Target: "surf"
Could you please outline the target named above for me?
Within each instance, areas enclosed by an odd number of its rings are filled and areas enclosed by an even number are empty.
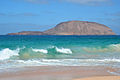
[[[52,56],[57,55],[63,55],[61,54],[65,55],[68,54],[66,55],[72,54],[72,53],[71,49],[65,48],[59,48],[55,46],[51,47],[49,47],[45,49],[31,48],[23,47],[25,48],[18,48],[14,50],[12,50],[8,48],[2,49],[0,52],[0,60],[4,60],[9,59],[14,56],[15,57],[17,57],[17,59],[31,59],[42,58],[46,58],[50,56],[51,54],[51,56],[54,55]]]
[[[3,60],[8,59],[13,56],[19,56],[19,54],[18,54],[20,49],[19,48],[15,50],[12,50],[8,48],[4,48],[6,49],[2,49],[0,52],[0,60]]]
[[[108,45],[104,47],[99,46],[93,47],[84,47],[83,50],[89,53],[101,53],[99,52],[103,53],[114,52],[119,52],[120,54],[120,44],[111,44],[109,45]]]

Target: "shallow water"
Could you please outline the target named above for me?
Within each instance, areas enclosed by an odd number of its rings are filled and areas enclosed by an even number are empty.
[[[103,66],[120,67],[120,36],[0,36],[0,69],[11,68],[15,67],[34,66],[57,65],[68,66]]]

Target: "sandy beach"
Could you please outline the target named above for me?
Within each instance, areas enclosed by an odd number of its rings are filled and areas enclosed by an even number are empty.
[[[102,76],[100,77],[93,77],[80,79],[73,79],[76,80],[120,80],[120,76]]]
[[[96,79],[100,80],[98,79],[102,80],[116,80],[120,79],[120,77],[117,76],[116,78],[113,74],[111,74],[107,71],[113,71],[113,69],[112,68],[104,67],[100,66],[102,67],[88,67],[70,66],[72,67],[68,66],[42,66],[40,67],[25,67],[21,69],[17,68],[13,70],[15,71],[11,71],[11,69],[7,69],[4,71],[0,73],[0,80],[97,80]],[[99,77],[97,77],[95,76],[100,76],[100,79]],[[102,76],[103,76],[102,79],[101,77]],[[105,76],[107,76],[107,77],[103,77]],[[91,78],[89,79],[88,77],[89,77]],[[94,77],[96,78],[94,79],[93,79]],[[111,78],[112,77],[113,75],[113,78]],[[91,79],[92,76],[93,78]],[[83,79],[86,78],[88,79]],[[110,79],[108,78],[110,77]]]

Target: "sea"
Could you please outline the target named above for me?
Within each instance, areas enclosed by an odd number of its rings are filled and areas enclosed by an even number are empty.
[[[25,36],[21,35],[16,35],[18,36],[12,35],[1,35],[0,38],[0,69],[14,68],[32,66],[106,66],[120,68],[120,37],[119,35],[99,36],[76,36],[69,36],[47,35],[39,35],[41,36],[35,35],[34,36],[28,35]]]

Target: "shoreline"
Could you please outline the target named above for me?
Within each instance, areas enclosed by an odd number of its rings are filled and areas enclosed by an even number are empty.
[[[90,77],[101,76],[114,76],[114,74],[111,74],[107,71],[113,71],[115,70],[109,67],[99,66],[93,66],[95,67],[91,66],[40,66],[38,67],[25,67],[20,70],[16,71],[14,70],[16,69],[12,69],[15,71],[11,72],[13,71],[10,72],[6,70],[6,72],[2,73],[0,73],[0,80],[71,80],[78,79]]]

